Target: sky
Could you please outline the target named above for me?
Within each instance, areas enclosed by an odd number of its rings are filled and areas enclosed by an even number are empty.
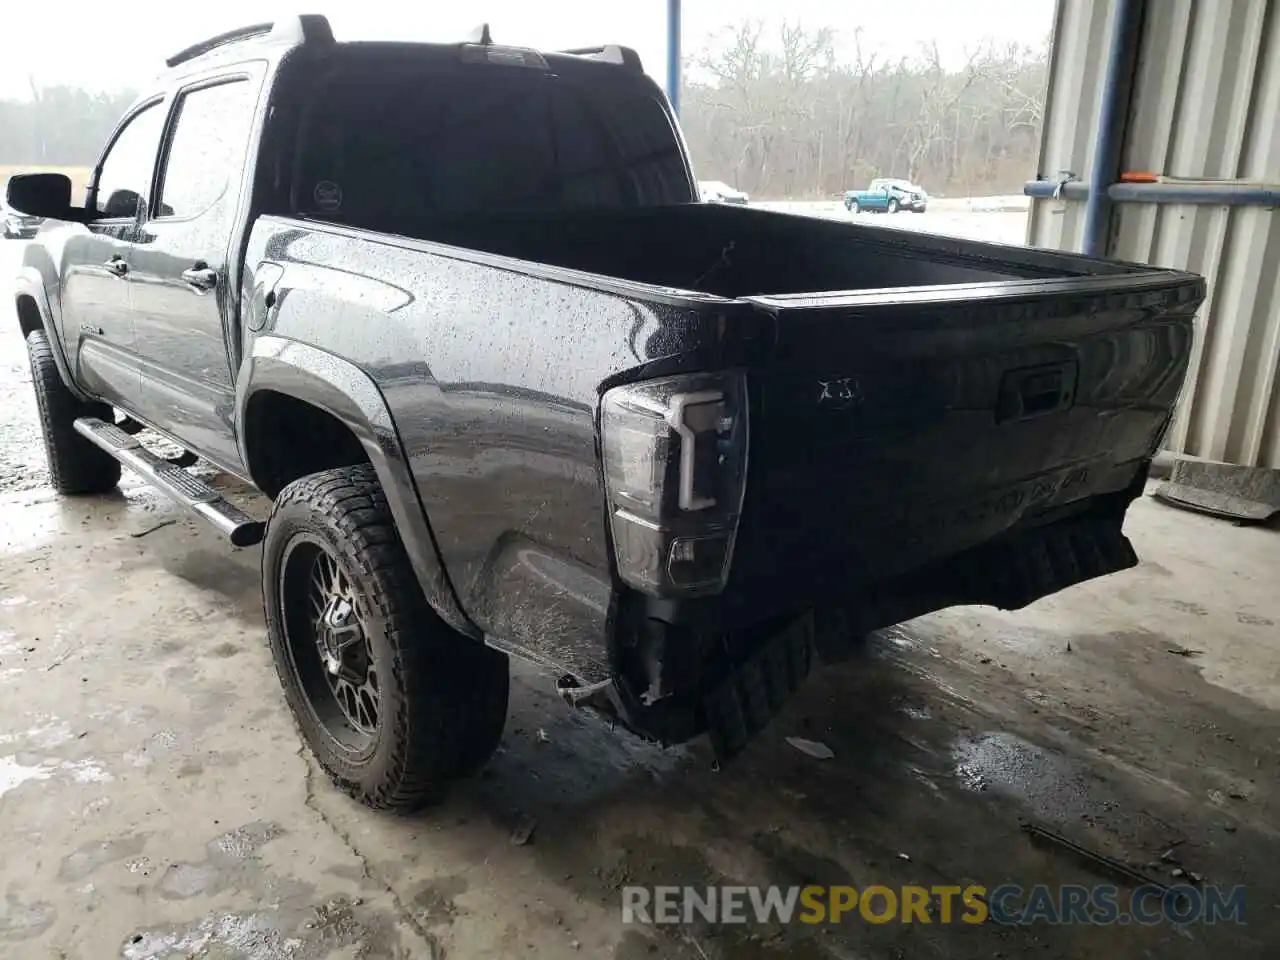
[[[192,43],[231,28],[274,19],[282,13],[324,13],[339,40],[397,39],[458,42],[481,22],[489,21],[494,41],[546,49],[617,43],[636,48],[648,72],[662,83],[666,72],[666,0],[480,0],[459,4],[405,0],[337,0],[301,7],[250,0],[221,0],[192,7],[163,0],[130,0],[121,6],[97,0],[67,0],[35,3],[10,0],[4,20],[4,56],[0,58],[0,97],[27,97],[32,79],[42,86],[65,84],[100,90],[136,89],[162,69],[164,58]],[[862,27],[862,49],[878,49],[882,58],[914,54],[920,41],[936,40],[945,63],[963,64],[966,51],[984,41],[1038,43],[1050,34],[1055,0],[743,0],[683,0],[683,47],[686,58],[725,25],[745,19],[761,19],[775,35],[783,19],[812,27],[833,26],[848,44],[856,27]]]

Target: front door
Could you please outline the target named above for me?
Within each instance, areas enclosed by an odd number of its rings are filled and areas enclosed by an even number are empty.
[[[132,251],[130,262],[132,309],[139,355],[142,361],[141,416],[218,465],[235,471],[240,467],[233,429],[235,367],[238,361],[239,244],[232,241],[240,218],[241,197],[251,189],[245,175],[248,144],[261,80],[260,75],[239,75],[204,81],[181,92],[175,101],[157,182],[157,195]]]
[[[142,105],[123,121],[110,141],[99,165],[100,172],[86,200],[99,217],[84,230],[73,233],[63,248],[61,310],[63,344],[68,344],[76,381],[90,394],[127,409],[133,409],[139,399],[140,382],[134,329],[129,309],[130,247],[139,227],[140,212],[149,194],[166,116],[160,99]]]

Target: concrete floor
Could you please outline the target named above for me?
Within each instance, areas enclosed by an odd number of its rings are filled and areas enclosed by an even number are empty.
[[[1280,535],[1178,512],[1145,498],[1134,506],[1127,528],[1145,562],[1138,569],[1073,589],[1016,614],[963,608],[917,620],[875,638],[864,656],[819,674],[740,762],[715,773],[703,744],[665,752],[622,737],[562,706],[537,670],[517,667],[507,737],[484,777],[458,788],[442,806],[412,819],[373,814],[336,793],[300,748],[264,645],[256,550],[236,550],[131,480],[113,497],[60,501],[45,486],[24,351],[14,322],[0,323],[0,958],[291,960],[524,956],[752,960],[763,958],[1273,958],[1280,943]],[[789,884],[1106,883],[1111,879],[1055,848],[1034,847],[1019,824],[1035,822],[1170,884],[1176,864],[1222,886],[1246,885],[1246,925],[1081,927],[846,923],[838,927],[643,928],[621,924],[619,887],[634,884]],[[822,762],[788,745],[789,735],[823,741],[836,755]],[[512,829],[537,822],[529,844],[512,844]]]

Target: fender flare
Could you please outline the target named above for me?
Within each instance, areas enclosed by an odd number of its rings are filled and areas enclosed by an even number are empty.
[[[429,604],[446,623],[467,636],[483,640],[483,633],[466,616],[449,579],[423,503],[419,495],[393,419],[378,386],[363,370],[345,359],[305,343],[269,334],[255,338],[237,379],[235,419],[241,458],[252,477],[253,469],[246,447],[246,416],[251,398],[264,389],[283,394],[321,409],[348,427],[363,447],[375,471],[412,566]]]
[[[81,401],[89,402],[94,399],[83,392],[75,382],[67,359],[63,342],[54,324],[53,313],[47,291],[40,271],[36,267],[27,266],[20,269],[14,281],[13,290],[15,309],[17,300],[23,297],[31,297],[36,304],[44,331],[50,344],[56,367],[64,384],[73,395]]]

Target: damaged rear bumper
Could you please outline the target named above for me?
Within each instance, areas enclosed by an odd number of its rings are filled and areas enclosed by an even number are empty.
[[[815,599],[813,605],[752,631],[715,635],[649,619],[636,645],[629,669],[589,689],[562,686],[561,693],[573,705],[589,707],[644,738],[666,744],[679,743],[707,733],[717,760],[724,763],[742,751],[776,716],[818,663],[844,660],[866,634],[952,605],[985,605],[1014,610],[1072,586],[1135,566],[1139,559],[1122,529],[1127,498],[1053,518],[896,577]],[[648,675],[633,668],[638,662],[649,665]]]

